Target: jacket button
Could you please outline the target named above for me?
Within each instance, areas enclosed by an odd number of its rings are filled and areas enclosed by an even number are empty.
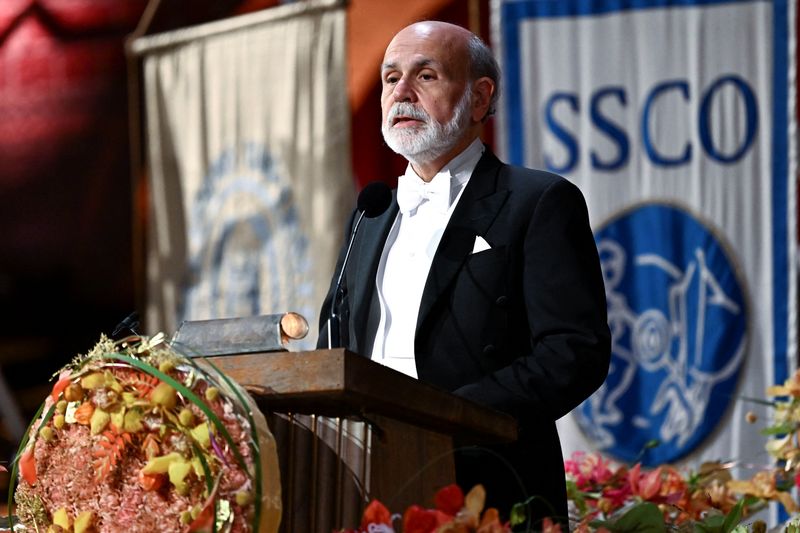
[[[508,302],[508,298],[504,295],[500,295],[496,300],[496,305],[500,307],[505,307]]]
[[[494,354],[496,350],[495,346],[491,344],[484,346],[483,351],[484,355],[490,356]]]

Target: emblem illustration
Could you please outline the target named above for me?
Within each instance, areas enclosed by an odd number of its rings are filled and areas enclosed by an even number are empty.
[[[187,280],[182,319],[187,320],[247,316],[291,310],[310,317],[313,310],[308,244],[301,227],[288,178],[280,173],[274,161],[260,144],[247,144],[242,149],[225,151],[210,168],[194,199],[189,214],[189,275]]]
[[[674,461],[692,450],[717,426],[732,401],[743,360],[746,342],[747,311],[742,287],[731,259],[716,236],[688,213],[674,206],[659,204],[645,204],[625,213],[606,225],[596,236],[606,289],[609,325],[612,336],[612,359],[608,378],[601,388],[578,408],[578,422],[584,432],[600,447],[623,460],[653,465]],[[657,446],[646,450],[651,442],[658,442]]]

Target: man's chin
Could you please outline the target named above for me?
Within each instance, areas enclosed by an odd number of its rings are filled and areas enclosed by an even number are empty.
[[[413,146],[413,142],[409,142],[408,139],[399,139],[392,135],[384,135],[384,139],[387,145],[396,153],[405,157],[416,154],[420,151],[418,147]]]
[[[394,152],[410,161],[417,161],[425,158],[429,154],[430,150],[421,150],[417,148],[414,148],[403,145],[399,145],[396,143],[391,143],[387,142],[387,144]]]

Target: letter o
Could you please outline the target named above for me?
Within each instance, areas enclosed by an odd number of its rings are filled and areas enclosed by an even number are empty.
[[[717,79],[706,91],[702,99],[698,117],[700,138],[704,151],[713,159],[722,163],[731,164],[742,158],[753,142],[758,128],[758,115],[757,102],[753,91],[741,77],[729,75]],[[715,94],[724,84],[732,84],[742,97],[746,112],[746,131],[744,141],[732,154],[728,155],[722,153],[716,149],[713,142],[710,124],[711,104]]]

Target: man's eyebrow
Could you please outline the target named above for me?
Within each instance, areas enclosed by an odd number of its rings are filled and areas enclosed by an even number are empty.
[[[414,62],[413,69],[418,69],[438,64],[435,60],[428,58],[423,58]],[[386,62],[381,65],[381,72],[388,70],[398,70],[398,65],[394,62]]]

